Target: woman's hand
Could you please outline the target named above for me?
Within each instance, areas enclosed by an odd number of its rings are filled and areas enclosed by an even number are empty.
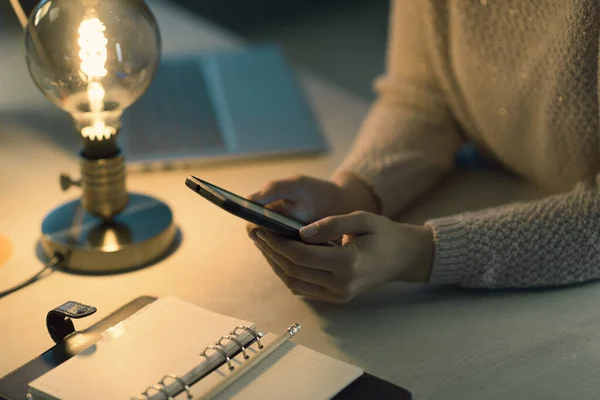
[[[249,199],[283,214],[304,222],[312,222],[327,216],[345,214],[358,210],[377,212],[378,205],[377,200],[368,188],[359,180],[351,175],[345,174],[337,177],[331,181],[322,180],[305,176],[301,176],[270,182],[259,192],[249,196]],[[255,226],[249,225],[247,230],[251,231]]]
[[[408,282],[426,282],[429,278],[433,255],[433,236],[430,228],[396,223],[387,218],[365,212],[355,212],[345,215],[327,217],[302,228],[301,235],[305,243],[286,239],[262,229],[251,233],[251,237],[267,259],[275,273],[294,293],[316,300],[340,303],[347,302],[358,295],[374,287],[393,280],[400,280]],[[314,245],[342,238],[342,246],[330,246]]]

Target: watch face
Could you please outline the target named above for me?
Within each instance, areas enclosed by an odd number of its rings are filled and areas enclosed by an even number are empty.
[[[12,255],[12,246],[10,241],[7,237],[0,234],[0,267],[4,265]]]

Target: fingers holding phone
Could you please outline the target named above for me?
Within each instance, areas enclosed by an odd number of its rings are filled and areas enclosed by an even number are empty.
[[[265,206],[275,211],[306,223],[312,222],[329,215],[343,213],[345,208],[344,194],[342,188],[334,182],[305,176],[297,176],[268,183],[262,190],[249,196],[249,199]]]
[[[275,212],[280,214],[286,216],[296,219],[298,219],[295,215],[293,203],[285,200],[278,200],[271,203],[263,205],[264,207]],[[260,227],[255,224],[249,222],[246,226],[246,230],[248,234]],[[257,201],[252,198],[252,194],[247,198],[252,201]]]
[[[379,207],[378,200],[371,190],[358,178],[349,174],[340,174],[332,180],[323,180],[302,175],[270,182],[262,190],[249,196],[249,199],[285,215],[306,223],[310,223],[329,216],[345,214],[360,210],[377,213]],[[257,227],[250,224],[247,228],[248,232]]]

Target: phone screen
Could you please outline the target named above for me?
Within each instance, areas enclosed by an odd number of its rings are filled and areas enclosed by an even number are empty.
[[[305,224],[291,218],[282,215],[250,201],[232,193],[206,182],[203,183],[217,192],[218,192],[229,200],[239,205],[256,213],[261,214],[280,223],[298,230],[304,226]]]

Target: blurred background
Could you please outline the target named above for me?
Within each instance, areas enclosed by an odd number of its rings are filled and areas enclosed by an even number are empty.
[[[374,98],[371,85],[373,78],[383,71],[387,30],[387,17],[389,0],[217,0],[209,1],[187,0],[162,0],[173,3],[217,24],[250,42],[275,42],[282,46],[287,56],[295,66],[307,70],[320,76],[365,100],[370,100]],[[17,24],[8,0],[0,0],[0,30]],[[31,10],[38,1],[28,0],[20,0],[26,10]]]

